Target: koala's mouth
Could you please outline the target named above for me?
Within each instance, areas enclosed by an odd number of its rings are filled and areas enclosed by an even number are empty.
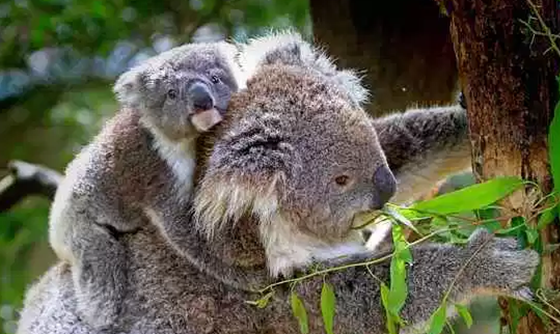
[[[367,211],[363,211],[358,213],[353,216],[352,221],[352,229],[356,230],[360,230],[377,224],[384,220],[382,216],[383,212],[380,210],[369,210]]]
[[[225,115],[226,111],[226,110],[227,109],[216,106],[214,106],[214,110],[215,108],[221,115]]]
[[[212,107],[212,108],[204,110],[198,109],[192,114],[190,116],[190,121],[199,132],[205,132],[209,130],[217,124],[223,120],[223,114],[216,107]]]

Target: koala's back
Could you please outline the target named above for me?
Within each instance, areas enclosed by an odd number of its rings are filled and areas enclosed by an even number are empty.
[[[17,334],[40,334],[44,333],[55,334],[90,334],[94,331],[83,323],[77,315],[75,311],[76,307],[76,303],[70,271],[70,267],[64,263],[60,263],[51,268],[46,274],[27,291],[24,303],[25,306],[20,315]]]
[[[130,233],[123,237],[123,242],[131,254],[128,263],[131,274],[127,279],[127,296],[121,313],[114,328],[106,332],[93,329],[85,324],[78,314],[76,303],[76,291],[72,276],[73,267],[65,263],[60,263],[51,268],[45,275],[28,290],[21,315],[17,334],[167,334],[196,334],[209,333],[254,334],[270,333],[283,334],[299,334],[283,294],[278,292],[278,302],[274,302],[265,309],[259,309],[245,302],[259,298],[259,294],[250,294],[223,283],[200,270],[172,249],[154,226],[146,225],[135,233]]]
[[[158,196],[164,191],[165,181],[172,178],[170,171],[152,146],[153,139],[148,131],[140,125],[140,116],[135,111],[123,109],[119,112],[105,125],[100,133],[77,156],[68,166],[65,177],[58,189],[50,212],[50,231],[49,236],[52,247],[60,258],[66,260],[75,258],[69,248],[72,243],[68,239],[68,225],[76,225],[78,221],[94,222],[100,225],[112,226],[121,231],[133,230],[145,222],[140,208],[151,198]]]
[[[94,187],[110,198],[118,197],[129,202],[139,203],[158,191],[154,188],[162,185],[158,182],[164,179],[162,174],[166,174],[167,170],[165,163],[161,160],[153,147],[153,139],[149,131],[141,126],[139,114],[131,110],[125,109],[117,113],[106,125],[98,136],[84,150],[69,167],[67,172],[68,176],[76,175],[75,192],[87,192]]]

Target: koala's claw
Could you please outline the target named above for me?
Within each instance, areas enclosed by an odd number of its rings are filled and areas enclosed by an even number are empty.
[[[512,298],[520,300],[529,302],[534,300],[534,294],[532,290],[528,287],[523,287],[519,289],[514,291],[513,292],[510,296]]]

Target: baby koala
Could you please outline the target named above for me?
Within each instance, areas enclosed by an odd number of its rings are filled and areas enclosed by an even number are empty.
[[[237,47],[225,42],[204,44],[190,44],[178,47],[151,58],[120,76],[113,89],[120,104],[120,110],[104,127],[99,135],[77,155],[67,168],[65,177],[57,192],[51,209],[49,239],[52,247],[60,259],[71,264],[80,316],[93,327],[99,329],[110,327],[118,315],[126,288],[126,267],[127,255],[119,239],[123,233],[129,233],[148,223],[163,226],[168,223],[177,225],[188,219],[188,203],[192,194],[197,136],[221,121],[232,94],[245,85],[241,69],[236,63]]]

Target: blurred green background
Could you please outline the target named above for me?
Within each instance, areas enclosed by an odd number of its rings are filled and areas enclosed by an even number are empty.
[[[273,28],[294,27],[307,37],[311,37],[312,29],[308,2],[296,0],[182,0],[138,1],[120,0],[107,1],[95,0],[5,0],[0,3],[0,178],[9,172],[3,168],[12,158],[40,164],[60,171],[99,129],[103,122],[115,112],[116,105],[110,88],[116,76],[143,59],[185,42],[210,41],[231,37],[240,41]],[[48,213],[50,202],[45,198],[36,196],[27,198],[8,211],[0,214],[0,333],[14,333],[17,316],[27,286],[50,266],[55,259],[47,243]],[[473,313],[477,319],[496,319],[497,311],[485,302],[474,308]],[[480,328],[472,329],[472,333],[483,333],[482,327],[497,328],[497,322],[480,322]]]

